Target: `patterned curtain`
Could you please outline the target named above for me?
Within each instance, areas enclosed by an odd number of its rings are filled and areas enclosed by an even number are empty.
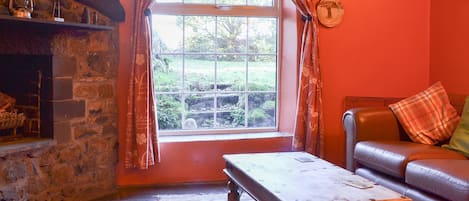
[[[125,159],[124,164],[126,168],[134,168],[145,169],[159,161],[159,155],[158,140],[155,108],[152,85],[152,74],[150,62],[151,42],[151,29],[150,24],[151,16],[148,8],[153,0],[136,0],[136,9],[134,19],[134,25],[132,37],[132,59],[130,79],[127,118],[127,127],[125,135]]]
[[[322,94],[322,83],[320,73],[318,51],[318,31],[317,27],[318,23],[315,6],[316,0],[293,0],[298,12],[302,17],[302,23],[299,24],[304,28],[301,37],[301,46],[299,64],[299,73],[298,97],[295,127],[295,133],[293,141],[293,149],[299,151],[305,151],[323,158],[323,141]]]

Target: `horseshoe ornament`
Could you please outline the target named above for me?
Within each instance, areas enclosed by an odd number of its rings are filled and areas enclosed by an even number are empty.
[[[326,27],[327,27],[331,28],[336,26],[342,22],[344,11],[341,1],[342,0],[321,0],[317,5],[317,13],[319,22]]]

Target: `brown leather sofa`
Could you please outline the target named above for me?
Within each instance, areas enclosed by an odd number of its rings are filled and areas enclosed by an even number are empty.
[[[469,201],[469,160],[462,154],[442,148],[439,146],[427,145],[411,142],[390,109],[386,107],[361,107],[347,110],[343,116],[343,124],[346,135],[346,160],[347,168],[355,173],[402,194],[415,200],[442,200]]]

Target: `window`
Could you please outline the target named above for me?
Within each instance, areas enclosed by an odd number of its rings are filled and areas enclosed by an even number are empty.
[[[270,0],[160,0],[153,6],[152,25],[153,32],[152,51],[152,60],[154,83],[157,106],[157,116],[160,133],[164,134],[173,133],[197,133],[259,131],[274,131],[277,127],[277,106],[278,32],[278,2]]]

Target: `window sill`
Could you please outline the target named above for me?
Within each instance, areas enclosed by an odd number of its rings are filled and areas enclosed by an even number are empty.
[[[280,132],[263,132],[261,133],[253,133],[231,134],[217,134],[195,135],[173,136],[160,136],[159,138],[159,142],[161,143],[184,142],[190,142],[211,141],[234,140],[257,139],[268,138],[272,138],[291,137],[294,135],[290,133]]]
[[[0,157],[4,157],[11,154],[28,151],[42,148],[52,146],[56,144],[56,141],[49,139],[25,138],[27,139],[25,139],[13,142],[5,143],[0,143]]]

